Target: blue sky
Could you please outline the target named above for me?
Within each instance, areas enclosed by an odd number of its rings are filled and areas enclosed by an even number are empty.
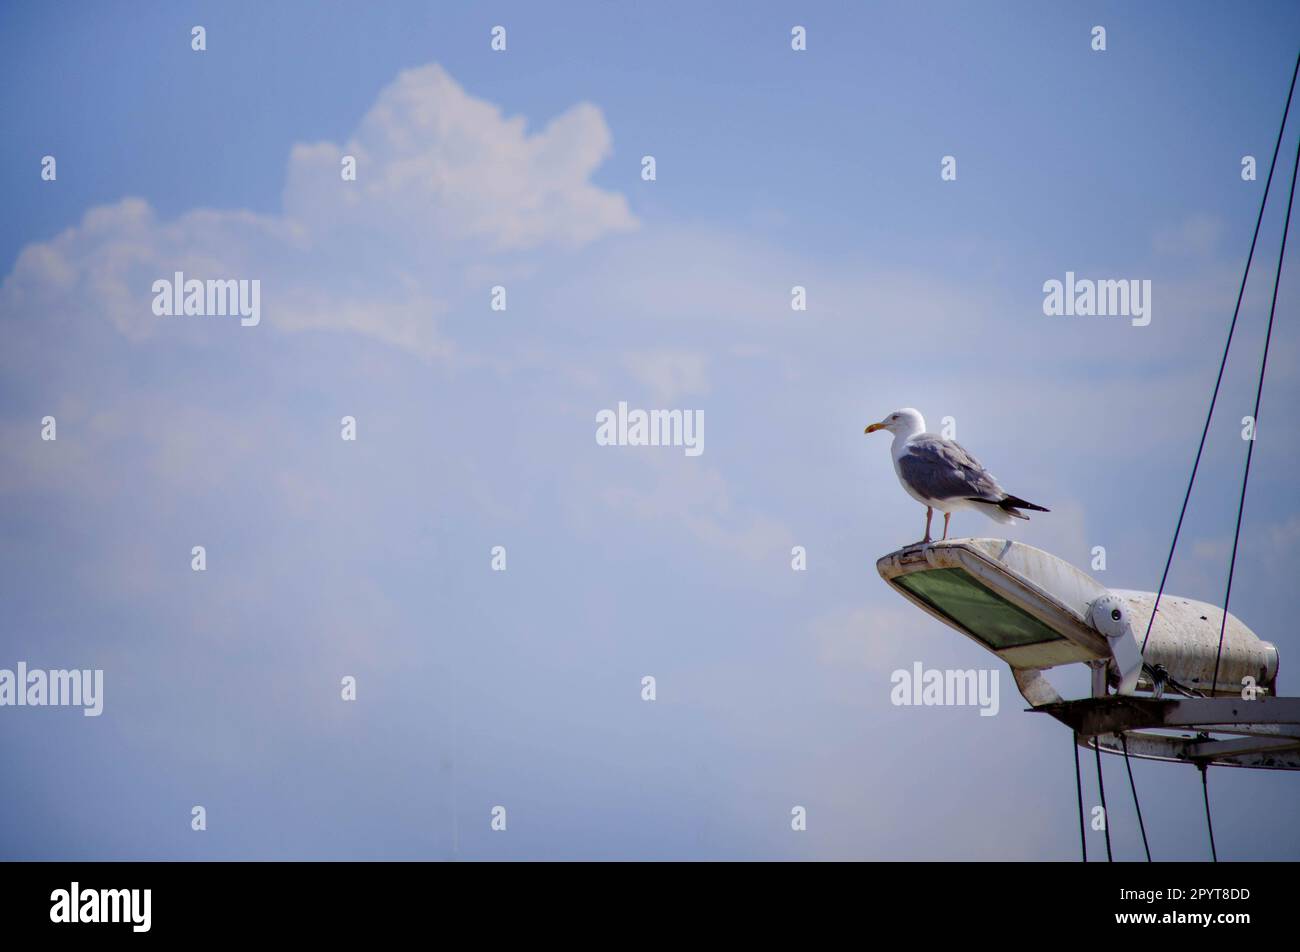
[[[104,668],[106,713],[6,708],[0,739],[0,855],[11,858],[1075,858],[1078,844],[1069,735],[1054,721],[1022,714],[1004,668],[1001,714],[889,704],[895,667],[985,667],[977,647],[905,605],[874,573],[875,557],[917,537],[924,514],[895,484],[885,440],[861,429],[899,405],[957,419],[958,437],[1015,491],[1054,510],[1009,532],[1086,568],[1094,544],[1107,547],[1106,585],[1152,590],[1158,582],[1245,257],[1300,30],[1292,4],[914,5],[671,5],[253,4],[9,5],[3,19],[0,414],[0,663]],[[1300,551],[1297,464],[1295,279],[1284,274],[1232,609],[1282,653],[1282,689],[1299,646],[1285,599]],[[1287,181],[1276,190],[1171,591],[1220,602],[1249,413]],[[1219,769],[1210,778],[1220,856],[1236,860],[1300,857],[1294,776]],[[1156,858],[1206,857],[1198,775],[1168,765],[1135,765]],[[180,269],[262,281],[262,324],[154,317],[149,284]],[[1066,273],[1153,281],[1152,324],[1043,316],[1042,282]],[[595,413],[618,404],[704,410],[705,454],[595,445]],[[1105,761],[1118,855],[1141,855],[1119,761]],[[956,514],[955,534],[991,535],[998,526]],[[358,182],[339,181],[338,155],[360,151]],[[808,287],[809,311],[790,311],[792,285]],[[808,51],[789,50],[793,24],[808,27]],[[808,831],[789,830],[793,804],[808,807]],[[508,52],[488,49],[494,24],[507,26]],[[358,418],[359,440],[339,440],[342,415]],[[358,701],[339,700],[341,676],[357,677]],[[190,831],[192,805],[208,808],[208,831]],[[957,157],[957,181],[939,181],[941,156]],[[791,546],[807,547],[808,571],[790,571]],[[509,288],[507,312],[487,306],[495,284]],[[44,415],[58,417],[58,441],[38,439]],[[1245,154],[1259,158],[1259,182],[1240,179]],[[508,571],[489,570],[493,545],[508,548]],[[487,826],[496,804],[510,814],[505,835]],[[1089,49],[1092,25],[1107,26],[1108,50]],[[657,181],[640,180],[642,155],[657,157]],[[206,26],[208,50],[190,50],[192,25]],[[207,546],[208,571],[189,570],[196,544]],[[657,677],[658,701],[639,699],[645,674]],[[57,182],[39,178],[45,154],[57,156]]]

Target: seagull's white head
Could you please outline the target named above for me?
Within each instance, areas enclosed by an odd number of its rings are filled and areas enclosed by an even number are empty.
[[[880,421],[867,426],[863,432],[871,433],[881,430],[887,430],[897,435],[901,434],[907,436],[925,431],[925,423],[923,417],[917,410],[910,408],[903,408],[893,412]]]

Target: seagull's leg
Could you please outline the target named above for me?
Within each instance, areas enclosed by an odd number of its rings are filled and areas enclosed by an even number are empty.
[[[932,541],[931,534],[931,522],[933,513],[933,509],[927,506],[927,517],[924,537],[922,541],[926,544],[930,543]]]
[[[951,513],[946,511],[944,514],[944,525],[943,540],[946,540],[948,529],[949,521]]]

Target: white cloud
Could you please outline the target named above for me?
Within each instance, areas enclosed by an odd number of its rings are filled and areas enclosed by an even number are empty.
[[[930,623],[928,616],[898,598],[897,604],[882,604],[883,599],[877,597],[869,607],[861,604],[820,615],[810,622],[809,630],[816,647],[818,662],[837,667],[864,668],[877,673],[891,670],[916,654],[915,635],[920,628]]]
[[[379,230],[402,235],[424,249],[450,244],[479,243],[492,250],[520,250],[552,243],[575,246],[636,225],[623,196],[599,190],[588,179],[611,152],[611,136],[599,108],[580,102],[552,121],[540,133],[528,135],[523,117],[505,117],[499,107],[468,95],[439,65],[404,71],[382,94],[344,146],[328,143],[295,146],[290,160],[285,193],[285,213],[318,235],[351,230]],[[340,159],[347,153],[357,158],[358,181],[345,186],[340,181]]]
[[[1269,532],[1270,538],[1276,550],[1279,555],[1286,555],[1293,551],[1300,542],[1300,515],[1292,514],[1283,521],[1270,527]]]
[[[773,559],[788,551],[793,543],[793,533],[782,521],[740,505],[734,501],[726,479],[717,469],[699,465],[699,461],[679,457],[664,462],[647,454],[643,458],[648,462],[639,469],[647,478],[604,488],[597,496],[613,511],[627,513],[647,523],[681,525],[704,544],[753,562]]]
[[[452,352],[435,323],[471,294],[486,294],[480,283],[487,262],[502,254],[545,247],[570,248],[637,226],[623,196],[594,187],[588,177],[610,155],[610,133],[597,107],[577,104],[532,135],[521,117],[506,118],[499,107],[470,96],[437,65],[404,71],[380,96],[344,147],[328,143],[295,146],[289,159],[283,216],[200,208],[163,222],[144,199],[133,198],[88,210],[81,223],[48,241],[25,247],[0,291],[0,314],[34,316],[54,324],[104,317],[126,338],[139,341],[161,333],[168,320],[152,314],[152,281],[179,271],[196,278],[238,277],[261,280],[264,324],[282,331],[333,329],[365,334],[429,360]],[[358,181],[342,180],[340,158],[346,152],[358,158]],[[518,273],[518,265],[502,259],[497,274]]]
[[[674,405],[679,397],[704,393],[708,393],[707,360],[703,354],[662,349],[632,353],[625,356],[624,362],[630,372],[637,381],[649,388],[652,395],[663,406]]]
[[[1214,253],[1223,230],[1223,222],[1205,213],[1196,213],[1174,225],[1161,228],[1154,233],[1152,244],[1157,253],[1174,256],[1206,257]]]

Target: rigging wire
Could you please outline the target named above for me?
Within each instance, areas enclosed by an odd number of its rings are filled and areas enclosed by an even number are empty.
[[[1109,825],[1111,820],[1107,809],[1101,763],[1099,739],[1094,734],[1093,741],[1093,746],[1096,757],[1096,762],[1104,831],[1107,851],[1107,862],[1113,862]]]
[[[1258,421],[1279,288],[1295,192],[1297,172],[1300,172],[1300,142],[1298,142],[1274,283],[1254,405],[1252,439],[1248,440],[1248,445],[1234,532],[1232,551],[1229,566],[1215,667],[1211,685],[1211,694],[1216,690],[1224,639],[1234,572],[1252,457],[1258,431]]]
[[[1221,386],[1233,336],[1236,328],[1247,281],[1249,275],[1266,205],[1295,88],[1300,69],[1300,54],[1298,54],[1266,182],[1248,255],[1218,373],[1190,477],[1187,486],[1168,555],[1140,651],[1145,651],[1170,569],[1205,445]]]
[[[1137,791],[1135,784],[1127,747],[1126,735],[1120,731],[1119,736],[1123,748],[1123,752],[1138,821],[1147,861],[1151,862],[1151,857],[1148,840],[1146,834]]]
[[[1208,786],[1207,782],[1208,764],[1203,762],[1198,764],[1202,777],[1203,789],[1206,817],[1213,862],[1217,862],[1217,851],[1215,845],[1208,795]]]
[[[1257,432],[1258,418],[1266,372],[1268,354],[1275,317],[1277,299],[1294,199],[1297,176],[1300,172],[1300,142],[1298,142],[1295,157],[1275,276],[1268,321],[1255,398],[1253,420]],[[1210,690],[1212,695],[1216,687],[1220,666],[1233,578],[1255,440],[1250,439],[1248,446],[1235,525],[1232,551],[1229,566],[1215,667]],[[1198,765],[1201,772],[1206,818],[1213,862],[1217,862],[1217,850],[1215,845],[1208,791],[1208,763],[1202,762]],[[1300,70],[1300,57],[1296,67]]]
[[[1078,799],[1079,823],[1082,854],[1082,862],[1087,862],[1087,851],[1084,810],[1082,794],[1081,777],[1078,737],[1072,733],[1071,737],[1074,754],[1074,761],[1076,777],[1076,787]]]

